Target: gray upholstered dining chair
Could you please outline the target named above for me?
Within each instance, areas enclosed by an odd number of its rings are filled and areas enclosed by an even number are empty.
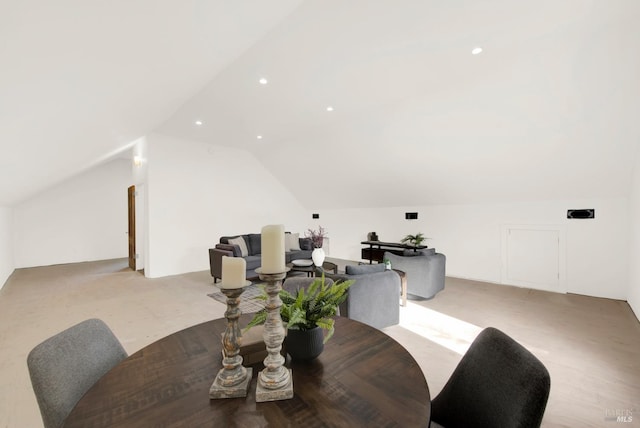
[[[98,319],[89,319],[73,326],[49,338],[32,349],[27,358],[27,363],[33,387],[41,413],[45,428],[57,428],[63,425],[64,421],[81,397],[107,372],[125,358],[127,354],[118,340],[106,324]]]
[[[444,427],[448,428],[463,427],[484,427],[518,428],[540,427],[545,410],[550,388],[550,376],[543,364],[531,353],[506,334],[495,328],[487,328],[478,335],[442,390],[432,401],[431,420],[431,427]]]

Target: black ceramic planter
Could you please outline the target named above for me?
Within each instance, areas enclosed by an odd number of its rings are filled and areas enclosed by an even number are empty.
[[[293,360],[308,360],[313,359],[320,355],[324,348],[323,340],[324,340],[323,330],[319,327],[316,327],[310,330],[288,330],[285,342],[286,350]]]

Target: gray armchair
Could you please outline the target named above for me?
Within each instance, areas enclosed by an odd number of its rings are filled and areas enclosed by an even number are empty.
[[[435,249],[431,248],[417,251],[411,250],[405,250],[402,256],[385,251],[384,258],[390,260],[392,268],[406,272],[407,288],[407,292],[410,298],[413,297],[428,299],[433,297],[440,291],[444,289],[445,281],[446,256],[444,254],[436,253]]]
[[[347,300],[340,307],[340,315],[359,321],[379,329],[399,323],[399,304],[401,283],[399,275],[391,270],[385,270],[385,265],[379,264],[376,265],[346,266],[346,274],[326,274],[325,276],[334,280],[355,280],[354,284],[349,288]]]

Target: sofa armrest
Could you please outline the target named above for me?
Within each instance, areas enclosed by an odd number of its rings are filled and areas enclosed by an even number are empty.
[[[214,279],[214,283],[218,279],[222,279],[222,257],[225,256],[233,257],[234,256],[232,251],[230,251],[218,248],[209,249],[210,269],[211,275]]]

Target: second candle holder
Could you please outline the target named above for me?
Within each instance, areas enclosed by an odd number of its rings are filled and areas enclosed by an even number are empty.
[[[266,282],[265,290],[268,296],[265,306],[267,313],[267,318],[264,326],[263,337],[268,355],[263,362],[265,367],[258,375],[256,394],[256,402],[283,400],[293,398],[293,380],[291,370],[284,366],[285,359],[281,354],[282,345],[285,335],[285,331],[280,313],[280,308],[282,304],[279,293],[282,288],[282,281],[286,276],[287,269],[283,273],[263,273],[261,269],[256,269],[260,279]]]

